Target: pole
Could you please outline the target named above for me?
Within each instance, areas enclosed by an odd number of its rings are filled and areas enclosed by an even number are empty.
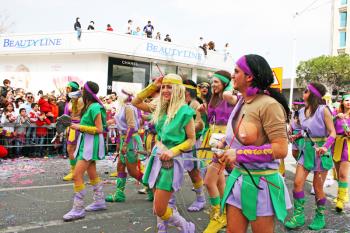
[[[297,48],[296,27],[296,17],[299,15],[297,11],[293,16],[293,39],[292,56],[292,73],[290,87],[290,92],[289,103],[290,109],[292,106],[293,99],[294,85],[294,81],[296,77],[296,52]]]

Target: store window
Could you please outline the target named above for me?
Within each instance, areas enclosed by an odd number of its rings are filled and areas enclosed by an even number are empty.
[[[184,80],[188,79],[191,80],[192,80],[192,70],[191,68],[183,67],[178,67],[177,74],[181,76],[183,79]]]
[[[136,61],[122,59],[110,58],[109,61],[108,82],[107,89],[108,87],[107,93],[109,94],[113,91],[119,93],[123,87],[134,90],[135,92],[139,91],[147,85],[149,81],[150,73],[150,67],[149,63],[140,62]]]
[[[210,84],[212,76],[214,72],[215,71],[205,70],[198,69],[197,72],[197,82],[198,84],[202,82],[209,82]]]
[[[152,68],[151,77],[153,78],[161,76],[162,74],[165,75],[171,73],[176,73],[176,66],[172,65],[158,64],[152,64]]]

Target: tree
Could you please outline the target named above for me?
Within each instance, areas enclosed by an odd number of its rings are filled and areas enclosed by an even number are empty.
[[[307,83],[312,82],[318,82],[324,84],[327,88],[330,93],[342,91],[350,91],[350,56],[347,54],[343,54],[338,56],[322,56],[310,59],[311,60],[299,62],[296,73],[298,78],[296,79],[298,86],[306,86]]]

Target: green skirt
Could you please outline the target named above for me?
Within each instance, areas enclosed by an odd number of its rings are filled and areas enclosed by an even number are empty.
[[[143,151],[144,150],[143,147],[142,140],[139,134],[138,135],[137,133],[133,135],[131,139],[127,145],[127,151],[126,155],[122,155],[121,152],[121,148],[123,147],[124,143],[125,137],[121,137],[120,144],[120,159],[123,164],[125,164],[125,160],[127,159],[128,163],[136,163],[137,161],[138,156],[135,152],[135,150],[139,151]]]
[[[255,221],[257,216],[269,216],[276,215],[277,219],[282,222],[284,221],[287,215],[287,209],[292,207],[287,189],[283,179],[277,170],[250,170],[252,176],[256,184],[257,184],[264,189],[260,190],[254,185],[252,180],[246,171],[241,169],[235,168],[231,173],[227,181],[221,205],[221,209],[223,210],[226,204],[232,205],[241,208],[243,215],[250,221]]]

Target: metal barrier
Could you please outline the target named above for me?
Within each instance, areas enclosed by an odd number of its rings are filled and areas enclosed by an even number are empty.
[[[9,157],[24,156],[54,156],[60,154],[65,155],[65,134],[59,135],[54,142],[53,140],[56,134],[55,124],[52,124],[39,127],[39,126],[33,124],[27,125],[22,125],[16,124],[7,123],[3,124],[0,124],[0,144],[4,146],[8,149],[9,153]]]
[[[0,124],[0,145],[4,145],[9,151],[9,157],[14,156],[54,156],[60,154],[66,156],[66,133],[56,136],[56,125],[54,124],[47,125],[40,127],[34,124],[28,125],[22,125],[6,123],[4,124]],[[115,126],[111,126],[108,128],[108,132],[104,133],[105,142],[107,154],[112,154],[116,152],[117,144],[117,130]],[[46,133],[40,132],[42,136],[38,136],[38,131],[42,131],[46,131]],[[18,133],[18,129],[20,129],[24,132]],[[55,137],[57,140],[53,141]]]

